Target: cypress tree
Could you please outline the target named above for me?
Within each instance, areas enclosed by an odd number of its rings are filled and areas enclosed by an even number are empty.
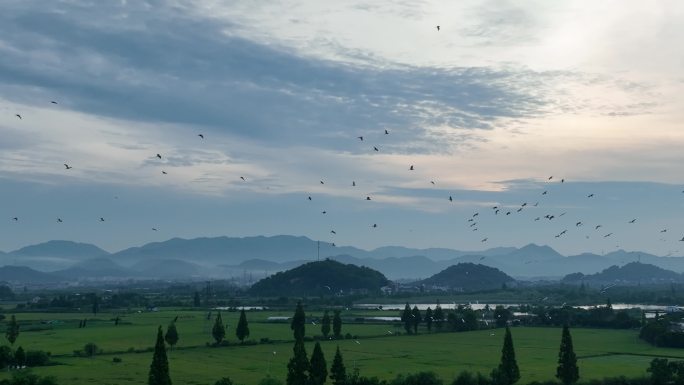
[[[431,308],[429,306],[426,310],[424,320],[426,324],[426,326],[429,332],[431,332],[432,328],[433,318],[433,312]]]
[[[414,304],[414,308],[413,308],[411,313],[414,332],[414,334],[418,334],[418,326],[421,322],[422,321],[422,317],[419,309]]]
[[[325,358],[319,342],[318,341],[315,345],[310,361],[310,385],[322,385],[325,383],[327,376],[327,366]]]
[[[293,348],[293,356],[288,363],[287,367],[288,371],[286,381],[286,385],[308,385],[310,365],[309,363],[304,345],[303,338],[301,339],[297,339]]]
[[[405,308],[402,314],[401,319],[401,320],[404,324],[404,328],[406,332],[406,333],[411,334],[412,326],[413,324],[412,320],[413,316],[411,310],[411,309],[408,303],[406,303]]]
[[[213,325],[212,331],[212,335],[215,340],[217,345],[221,343],[221,342],[225,337],[225,327],[223,324],[221,315],[220,311],[219,311],[215,320],[214,327]]]
[[[444,315],[443,309],[441,307],[439,303],[436,306],[433,317],[436,323],[437,330],[441,330],[443,325]]]
[[[574,352],[572,340],[567,323],[563,328],[562,332],[562,336],[559,353],[558,364],[556,376],[563,384],[570,385],[576,382],[579,378],[579,369],[577,365],[577,359]]]
[[[236,335],[239,340],[243,343],[245,338],[249,336],[250,333],[247,320],[246,315],[244,308],[241,311],[241,312],[237,327],[236,328]]]
[[[324,337],[327,338],[330,332],[331,328],[331,321],[328,310],[327,309],[324,313],[321,323],[321,331]]]
[[[17,321],[16,320],[15,315],[12,315],[10,320],[7,325],[6,336],[7,340],[9,341],[12,347],[19,335],[19,331],[20,327]]]
[[[331,369],[330,377],[333,382],[333,385],[345,385],[347,381],[346,369],[344,365],[342,356],[340,351],[339,346],[337,346],[336,353],[332,364]]]
[[[175,321],[170,323],[167,329],[167,331],[164,337],[165,341],[168,343],[172,350],[177,343],[179,339],[179,337],[176,326]]]
[[[297,304],[296,310],[291,322],[291,328],[293,331],[295,341],[303,341],[305,333],[305,315],[301,301],[300,300]]]
[[[342,327],[342,322],[340,314],[340,310],[335,310],[333,320],[333,332],[336,339],[340,339],[342,335],[341,331]]]
[[[159,326],[158,331],[153,358],[150,368],[148,379],[148,385],[171,385],[172,383],[169,374],[169,369],[164,339],[161,326]]]
[[[494,383],[498,385],[511,385],[517,382],[520,377],[519,369],[516,361],[514,347],[510,329],[507,325],[502,352],[501,361],[498,367],[492,371],[492,378]]]

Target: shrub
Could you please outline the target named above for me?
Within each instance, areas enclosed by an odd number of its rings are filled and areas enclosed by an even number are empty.
[[[92,357],[99,353],[99,349],[97,345],[91,342],[84,345],[83,351],[86,357]]]
[[[119,357],[113,357],[112,360],[113,363],[121,363],[122,361],[123,360]]]
[[[39,350],[35,351],[26,351],[26,365],[30,367],[46,366],[51,364],[51,357],[50,353],[44,351]]]

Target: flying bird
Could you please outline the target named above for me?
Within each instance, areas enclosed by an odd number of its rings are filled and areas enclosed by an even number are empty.
[[[667,232],[667,229],[664,229],[660,231],[660,233],[664,233]]]
[[[412,171],[414,170],[414,166],[412,165],[410,165],[409,170]]]
[[[57,222],[60,223],[62,223],[63,222],[61,218],[57,218]]]
[[[379,149],[378,148],[374,146],[374,148],[373,146],[374,151],[379,152]]]
[[[105,222],[105,219],[102,217],[100,217],[100,222]]]
[[[378,227],[377,224],[374,224],[370,227],[377,228]]]
[[[321,180],[320,183],[322,185],[325,183]]]
[[[246,181],[245,177],[244,176],[240,176],[240,179],[244,181]]]
[[[361,141],[363,141],[363,136],[358,136],[357,138]]]
[[[533,220],[535,221],[539,221],[540,219],[540,217],[537,217]]]
[[[356,184],[354,180],[352,183],[352,186],[356,186]]]
[[[548,191],[545,191],[541,194],[543,195],[547,195]]]
[[[684,237],[681,237],[683,238],[678,241],[684,242]],[[16,221],[16,218],[15,219]]]
[[[511,213],[512,212],[508,211],[507,210],[506,215],[510,215]]]
[[[561,183],[564,183],[564,179],[561,179]]]
[[[202,134],[198,134],[198,138],[199,137],[202,139],[204,139],[204,135]]]
[[[337,233],[333,230],[331,230],[330,232],[331,234],[335,234]]]
[[[49,103],[54,104],[59,104],[55,101],[52,101]]]
[[[479,213],[476,213],[471,216],[474,217],[475,217],[479,215]]]
[[[67,170],[69,170],[73,168],[74,167],[70,166],[69,165],[65,163],[64,165]]]
[[[17,221],[20,219],[17,217],[13,217],[12,220]]]
[[[158,231],[158,229],[156,228],[152,228],[153,231]]]
[[[576,223],[576,227],[582,226],[584,224],[580,221]]]
[[[370,201],[371,199],[368,195],[366,198],[367,201]]]
[[[437,31],[440,31],[440,27],[441,28],[438,24],[436,27]]]
[[[162,159],[162,157],[158,152],[156,155],[157,158]]]
[[[548,180],[552,180],[553,176],[549,176],[548,179]]]
[[[435,185],[435,182],[434,181],[430,181],[431,184],[434,185]]]
[[[162,170],[162,174],[165,175],[167,175],[167,172]]]
[[[449,196],[449,201],[452,202],[453,202],[453,200],[452,196]]]
[[[605,235],[604,234],[604,238],[610,237],[613,233],[609,233]]]
[[[15,114],[15,116],[21,120],[23,119],[21,115],[19,114]]]
[[[601,225],[596,225],[595,228],[595,230],[597,230],[603,226]]]
[[[312,199],[312,197],[310,196],[308,196],[308,200],[311,201]]]
[[[326,211],[322,211],[322,214],[326,214],[328,212]]]
[[[385,135],[388,135],[389,133],[387,129],[385,129],[384,132]]]
[[[635,223],[636,219],[637,218],[633,219],[627,223],[631,223],[631,224]]]
[[[593,192],[591,195],[590,193],[587,197],[589,198],[594,197],[594,196]]]
[[[480,241],[482,242],[486,242],[488,239],[489,238],[485,238]],[[484,257],[481,257],[483,258],[480,258],[481,261]]]

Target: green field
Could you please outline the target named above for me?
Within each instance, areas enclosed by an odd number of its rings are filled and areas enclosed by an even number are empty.
[[[16,345],[28,350],[49,350],[60,365],[33,369],[38,374],[55,375],[61,384],[106,384],[119,385],[145,383],[152,352],[129,352],[153,347],[157,324],[165,326],[177,315],[180,340],[176,349],[169,352],[171,375],[176,384],[213,384],[219,377],[228,376],[239,384],[254,384],[269,373],[284,380],[287,362],[291,355],[292,336],[289,324],[265,322],[268,316],[290,316],[293,312],[248,312],[252,340],[270,338],[274,343],[239,346],[234,335],[238,312],[222,312],[223,318],[228,325],[227,336],[232,345],[218,348],[205,346],[211,339],[210,333],[213,320],[206,321],[206,312],[165,310],[158,312],[131,313],[122,316],[123,324],[115,327],[112,322],[113,314],[101,314],[90,320],[87,328],[78,329],[78,319],[88,316],[79,314],[18,313],[19,321],[32,321],[30,325],[24,324]],[[358,340],[326,341],[321,344],[330,365],[336,345],[340,345],[348,371],[357,366],[362,375],[392,378],[398,374],[432,370],[446,380],[450,380],[461,370],[479,371],[488,374],[498,363],[503,337],[503,329],[492,329],[460,333],[423,333],[417,336],[390,335],[398,330],[395,326],[384,324],[344,324],[343,332],[358,336]],[[684,359],[684,350],[656,348],[638,339],[636,330],[572,329],[574,347],[579,358],[580,374],[583,379],[620,375],[642,376],[654,355]],[[561,333],[558,328],[531,328],[519,327],[512,330],[517,357],[522,377],[520,382],[553,379]],[[74,357],[73,352],[89,342],[95,342],[104,353],[91,358]],[[348,311],[342,317],[365,315],[396,315],[370,311],[352,313]],[[319,326],[307,324],[307,335],[320,334]],[[55,320],[60,322],[48,326],[39,321]],[[112,363],[112,357],[121,357],[122,363]],[[309,343],[306,351],[311,352],[314,343]],[[322,315],[318,313],[308,313],[309,317]],[[1,373],[0,378],[6,377],[8,373]]]

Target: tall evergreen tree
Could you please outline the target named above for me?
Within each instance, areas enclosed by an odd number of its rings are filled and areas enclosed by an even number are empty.
[[[291,322],[291,330],[293,330],[294,337],[295,341],[303,341],[305,333],[305,315],[301,301],[300,300],[297,304],[296,310]]]
[[[436,322],[436,329],[441,330],[443,325],[444,315],[443,309],[441,307],[439,303],[436,306],[433,317],[435,322]]]
[[[302,339],[296,339],[293,349],[293,356],[287,364],[288,371],[286,381],[286,385],[308,385],[310,365],[307,356],[302,336]]]
[[[347,381],[346,369],[344,365],[343,359],[340,351],[339,346],[337,346],[336,353],[332,363],[331,368],[330,377],[333,382],[333,385],[345,385]]]
[[[502,352],[501,361],[498,367],[492,371],[492,378],[495,385],[511,385],[515,383],[519,380],[520,376],[519,370],[515,356],[515,353],[510,328],[506,326],[506,330]]]
[[[250,333],[247,320],[246,315],[244,308],[241,311],[240,317],[236,328],[236,334],[237,338],[242,342],[240,343],[244,343],[244,339],[249,336]]]
[[[335,310],[333,320],[333,333],[336,339],[340,339],[342,336],[342,322],[340,312],[340,310]]]
[[[577,365],[577,359],[574,352],[572,340],[567,323],[563,328],[559,354],[557,371],[556,376],[563,384],[570,385],[576,382],[579,378],[579,369]]]
[[[433,316],[433,312],[431,308],[429,306],[426,310],[424,318],[425,323],[428,330],[430,333],[432,330]]]
[[[314,349],[311,356],[310,363],[310,385],[323,385],[325,382],[328,374],[327,371],[327,366],[325,358],[319,342],[316,342]]]
[[[172,384],[169,373],[168,359],[167,358],[164,337],[163,339],[162,327],[159,325],[152,363],[151,364],[148,379],[148,385],[170,385]]]
[[[328,310],[327,309],[324,313],[321,323],[321,331],[324,337],[327,339],[331,329],[331,321]]]
[[[10,343],[13,346],[15,342],[19,335],[19,331],[20,327],[18,321],[17,323],[15,315],[12,315],[7,325],[6,336],[7,339]]]
[[[216,344],[220,344],[225,337],[225,327],[222,321],[222,319],[220,311],[219,311],[216,317],[214,325],[212,329],[212,335],[216,342]]]
[[[403,312],[401,317],[401,321],[403,322],[406,333],[411,334],[413,324],[412,320],[413,316],[411,310],[411,309],[408,303],[406,303],[405,308]]]
[[[195,291],[193,301],[193,306],[195,307],[199,307],[201,306],[201,302],[200,295],[198,291]]]
[[[414,307],[411,312],[413,326],[414,334],[418,334],[418,326],[422,321],[422,316],[420,310],[414,304]]]
[[[99,299],[96,294],[93,294],[92,305],[92,311],[93,315],[97,315],[97,314],[99,311]]]
[[[179,339],[178,331],[177,330],[175,321],[171,322],[167,328],[167,331],[164,337],[165,341],[168,343],[172,350],[177,343]]]

